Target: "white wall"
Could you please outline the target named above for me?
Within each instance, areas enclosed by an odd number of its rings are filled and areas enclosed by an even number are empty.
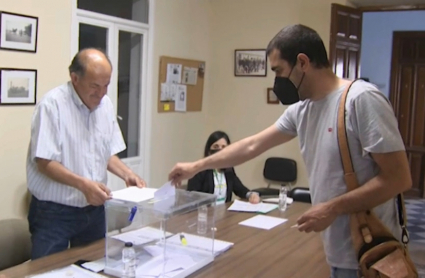
[[[67,67],[69,63],[71,40],[71,1],[44,0],[40,1],[24,0],[0,1],[0,10],[39,17],[38,40],[37,53],[29,53],[0,50],[0,67],[27,68],[38,70],[37,91],[37,101],[41,98],[47,91],[67,80]],[[0,106],[0,219],[8,217],[26,214],[26,181],[25,162],[30,132],[30,122],[34,106]]]

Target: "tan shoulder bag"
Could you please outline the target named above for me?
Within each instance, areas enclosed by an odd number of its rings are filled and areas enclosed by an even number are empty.
[[[416,268],[409,255],[407,248],[407,244],[409,240],[406,225],[407,220],[402,193],[397,198],[400,225],[402,229],[402,237],[401,242],[395,238],[391,232],[372,211],[368,210],[350,215],[350,220],[351,236],[359,264],[359,269],[362,275],[359,277],[370,278],[417,278],[418,274]],[[344,176],[348,191],[354,190],[359,186],[357,179],[352,163],[347,138],[345,122],[345,107],[347,95],[351,85],[356,81],[352,81],[345,90],[340,101],[338,113],[338,140],[344,171]]]

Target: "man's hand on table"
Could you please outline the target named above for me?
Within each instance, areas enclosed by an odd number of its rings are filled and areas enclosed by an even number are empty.
[[[112,198],[111,192],[109,188],[107,188],[104,184],[86,179],[85,178],[80,187],[81,192],[82,191],[85,196],[88,203],[94,206],[98,206],[102,205],[108,200]]]
[[[337,214],[329,203],[321,203],[312,207],[301,216],[297,221],[299,231],[308,233],[313,231],[316,232],[320,232],[324,230],[331,225],[338,215]]]

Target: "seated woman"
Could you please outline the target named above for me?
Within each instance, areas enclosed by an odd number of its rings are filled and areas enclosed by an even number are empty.
[[[248,199],[250,203],[260,203],[260,198],[258,192],[252,192],[246,187],[245,187],[237,176],[233,168],[226,169],[222,169],[206,170],[197,174],[191,179],[188,182],[187,191],[196,191],[214,194],[217,195],[217,199],[216,204],[223,204],[232,200],[232,193],[235,193],[239,197],[243,199]],[[230,144],[230,140],[227,134],[221,131],[216,131],[209,136],[205,146],[204,156],[212,155]]]

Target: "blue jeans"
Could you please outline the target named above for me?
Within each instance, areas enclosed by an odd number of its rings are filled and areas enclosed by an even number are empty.
[[[41,201],[32,196],[28,217],[29,227],[31,235],[32,246],[31,259],[33,260],[42,257],[65,250],[70,246],[75,247],[88,244],[105,237],[105,213],[104,206],[88,206],[81,208],[68,206],[48,201]]]
[[[345,269],[341,268],[331,267],[331,278],[358,278],[358,270],[356,269]]]

